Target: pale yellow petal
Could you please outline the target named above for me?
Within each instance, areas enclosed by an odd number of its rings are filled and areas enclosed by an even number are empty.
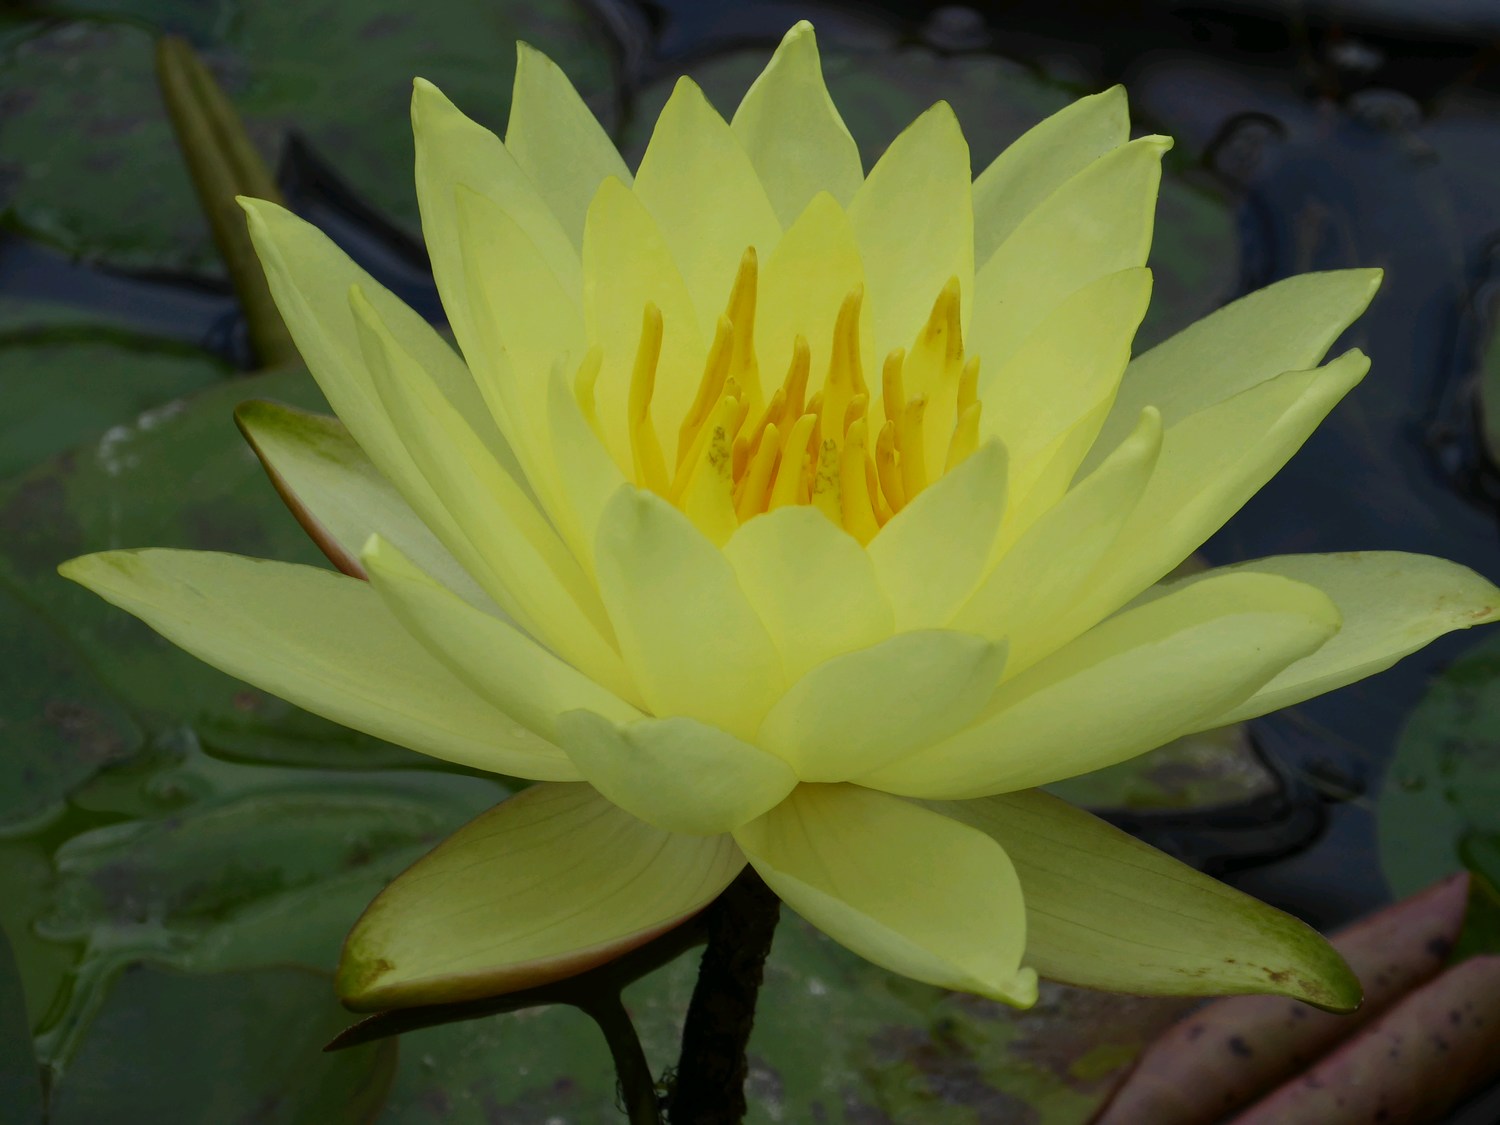
[[[555,745],[560,744],[559,715],[585,709],[624,723],[642,717],[637,709],[563,661],[510,624],[473,609],[427,575],[391,545],[376,536],[369,541],[360,555],[371,581],[387,608],[403,627],[463,683],[538,736]]]
[[[1341,333],[1367,308],[1381,282],[1382,271],[1374,268],[1300,274],[1256,291],[1207,316],[1133,360],[1125,374],[1116,403],[1091,459],[1098,461],[1127,433],[1142,406],[1156,406],[1168,425],[1286,371],[1305,370],[1317,365]]]
[[[1370,361],[1356,349],[1313,371],[1289,372],[1180,420],[1164,432],[1162,449],[1150,482],[1121,532],[1084,587],[1087,592],[1055,621],[1058,636],[1074,636],[1120,607],[1190,555],[1284,465],[1338,401],[1364,377]]]
[[[561,508],[560,527],[579,561],[590,575],[594,574],[593,545],[600,518],[608,501],[626,482],[623,474],[583,415],[567,371],[559,366],[549,379],[548,418],[552,444],[552,461],[549,472],[555,480]]]
[[[909,346],[926,322],[936,297],[951,278],[958,278],[964,324],[973,305],[974,258],[969,151],[958,122],[947,102],[939,102],[917,119],[892,142],[849,204],[849,215],[862,255],[866,277],[865,316],[872,319],[876,357],[883,357],[894,348]]]
[[[581,276],[578,252],[537,188],[499,138],[464,115],[431,83],[418,78],[413,86],[412,117],[416,151],[416,186],[425,241],[444,308],[464,355],[477,364],[481,350],[478,339],[479,313],[471,308],[463,259],[463,240],[457,212],[457,188],[461,184],[489,198],[524,230],[563,288],[576,304],[581,298]]]
[[[1274,994],[1292,997],[1332,1011],[1351,1011],[1360,1001],[1360,983],[1330,944],[1307,925],[1197,871],[1100,820],[1041,791],[1029,790],[970,801],[930,803],[926,806],[986,833],[1007,851],[1019,875],[1027,916],[1027,960],[1045,978],[1083,987],[1142,995]]]
[[[529,787],[463,827],[392,882],[358,919],[345,945],[336,982],[337,993],[349,1008],[365,1011],[481,999],[563,979],[617,958],[690,918],[717,897],[743,867],[744,859],[729,837],[694,837],[663,832],[617,809],[586,784]]]
[[[777,806],[797,784],[797,776],[782,759],[707,724],[683,716],[616,723],[588,711],[575,711],[561,718],[561,745],[585,778],[607,798],[647,823],[665,830],[696,835],[716,835],[733,829]]]
[[[742,525],[723,550],[743,590],[780,652],[789,683],[831,657],[875,644],[891,635],[895,623],[889,600],[880,588],[869,556],[851,536],[810,506],[793,506],[759,516]]]
[[[749,246],[766,256],[780,236],[781,227],[752,164],[730,128],[691,79],[680,78],[659,117],[635,178],[634,193],[657,223],[693,299],[699,324],[713,324],[725,306],[742,256]]]
[[[991,440],[896,514],[867,547],[878,581],[893,606],[897,630],[945,624],[954,611],[969,597],[984,576],[1005,508],[1007,463],[1006,450],[1000,442]]]
[[[236,408],[236,420],[281,495],[311,537],[343,573],[365,577],[357,556],[371,534],[380,533],[441,582],[473,605],[493,613],[502,612],[428,528],[358,446],[339,419],[266,401],[249,401]]]
[[[408,451],[460,531],[460,536],[444,540],[491,596],[526,629],[570,663],[616,691],[629,692],[630,680],[614,644],[610,622],[593,584],[553,528],[516,481],[483,449],[461,418],[436,395],[426,373],[396,343],[357,290],[350,296],[365,346],[365,357],[378,391]]]
[[[1056,305],[1073,292],[1106,275],[1144,265],[1150,247],[1162,155],[1171,145],[1167,138],[1151,136],[1132,141],[1094,160],[1036,206],[985,262],[978,265],[970,331],[971,349],[992,367],[1002,364]]]
[[[1002,685],[979,721],[955,737],[858,780],[903,795],[939,798],[968,798],[1033,787],[1121,762],[1200,726],[1205,718],[1237,705],[1291,663],[1310,654],[1338,630],[1338,613],[1327,597],[1313,587],[1269,575],[1237,574],[1199,583],[1113,617]]]
[[[491,199],[461,184],[455,190],[455,206],[466,292],[476,320],[475,334],[479,355],[474,362],[475,379],[497,417],[509,422],[508,434],[516,446],[545,448],[546,383],[557,362],[574,369],[587,349],[582,310],[566,293],[526,231]],[[538,427],[544,436],[527,441]]]
[[[1221,573],[1253,573],[1278,575],[1317,587],[1333,601],[1344,621],[1339,633],[1320,649],[1288,667],[1241,704],[1205,724],[1218,727],[1271,712],[1375,674],[1446,633],[1496,621],[1500,608],[1500,589],[1467,567],[1440,558],[1401,552],[1362,552],[1276,556],[1216,569],[1160,587],[1162,592]]]
[[[612,176],[628,184],[631,175],[611,140],[563,72],[549,57],[525,43],[518,43],[516,69],[505,146],[529,177],[576,248],[581,247],[587,207],[602,180]]]
[[[397,436],[373,386],[348,300],[350,286],[358,285],[402,347],[428,372],[442,394],[482,439],[493,456],[503,462],[512,458],[462,361],[429,324],[356,265],[319,230],[276,205],[256,200],[242,200],[251,235],[277,306],[320,389],[361,448],[436,534],[448,542],[455,530]]]
[[[826,191],[843,206],[848,206],[863,180],[859,150],[827,91],[812,25],[803,19],[789,30],[763,72],[755,79],[732,118],[731,128],[751,161],[783,227],[790,227],[814,196]]]
[[[837,782],[861,775],[961,731],[979,714],[993,693],[1005,664],[1005,645],[966,633],[936,629],[901,633],[874,646],[837,656],[817,666],[790,687],[765,718],[756,742],[789,762],[804,782]]]
[[[658,717],[686,714],[749,741],[784,684],[780,661],[772,641],[744,595],[726,558],[676,509],[654,494],[626,487],[609,502],[601,519],[595,554],[599,585],[624,655],[651,712]]]
[[[756,314],[755,341],[763,385],[767,397],[784,377],[792,357],[795,338],[802,336],[809,346],[812,386],[815,391],[829,367],[838,312],[847,295],[864,283],[864,271],[854,231],[845,212],[830,194],[823,193],[813,198],[763,263]],[[873,352],[861,357],[867,379],[873,378]],[[869,316],[861,317],[862,336],[873,342]]]
[[[1101,557],[1108,550],[1147,486],[1160,450],[1162,435],[1159,415],[1149,409],[1143,412],[1136,431],[1094,472],[1075,486],[1020,537],[952,618],[952,627],[995,638],[1006,637],[1010,644],[1009,668],[1012,675],[1026,668],[1070,638],[1056,636],[1054,623],[1076,599]]]
[[[601,349],[602,364],[595,388],[598,416],[609,449],[621,467],[632,465],[628,429],[630,384],[646,304],[654,304],[663,318],[663,339],[652,401],[652,416],[670,464],[680,423],[694,400],[707,353],[689,291],[658,225],[631,190],[613,178],[604,182],[589,209],[584,239],[585,317],[589,341]]]
[[[1118,85],[1100,93],[1081,98],[1037,124],[999,154],[975,180],[973,187],[976,261],[983,262],[1047,196],[1102,155],[1126,143],[1130,134],[1125,88]]]
[[[981,432],[1002,439],[1010,456],[1012,497],[1024,499],[1050,467],[1053,487],[1037,506],[1042,510],[1051,505],[1071,480],[1082,456],[1092,442],[1130,358],[1132,341],[1149,303],[1153,280],[1149,269],[1133,268],[1102,276],[1059,301],[1004,363],[990,367],[983,353],[978,395],[983,404]],[[1065,445],[1078,458],[1067,464],[1051,464],[1062,448],[1065,434],[1073,439]],[[1082,421],[1093,418],[1095,428],[1087,433],[1071,433]]]
[[[368,583],[316,568],[207,552],[144,550],[107,552],[74,559],[60,566],[60,573],[134,615],[176,645],[217,668],[318,715],[443,760],[483,770],[544,780],[574,780],[579,774],[563,754],[467,688],[405,631]]]
[[[983,833],[908,802],[850,785],[803,785],[775,810],[737,830],[734,837],[763,880],[795,911],[849,949],[891,971],[944,988],[976,993],[1023,1008],[1036,1002],[1036,973],[1020,966],[1026,941],[1022,892],[1012,866],[1001,847]]]

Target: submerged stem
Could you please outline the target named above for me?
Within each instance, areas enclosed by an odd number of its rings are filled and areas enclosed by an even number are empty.
[[[779,899],[748,866],[710,908],[706,921],[709,937],[686,1018],[675,1082],[668,1103],[668,1118],[677,1125],[740,1125],[747,1110],[744,1087],[748,1069],[746,1051],[753,1025],[757,997],[779,914]]]

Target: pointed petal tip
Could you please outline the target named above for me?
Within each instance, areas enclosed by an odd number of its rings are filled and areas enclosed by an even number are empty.
[[[1023,966],[1019,968],[1013,978],[1002,986],[989,993],[989,997],[1019,1010],[1028,1010],[1036,1004],[1039,994],[1039,976],[1033,968]]]

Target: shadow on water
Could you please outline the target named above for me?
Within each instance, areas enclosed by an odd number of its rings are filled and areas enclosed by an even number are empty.
[[[944,52],[993,50],[1083,89],[1127,82],[1139,127],[1176,136],[1175,161],[1218,179],[1236,199],[1240,293],[1306,270],[1379,265],[1387,280],[1372,310],[1340,346],[1359,345],[1375,359],[1371,376],[1277,476],[1204,549],[1214,563],[1288,552],[1391,549],[1439,554],[1500,577],[1495,530],[1496,480],[1481,452],[1472,406],[1471,379],[1500,265],[1500,111],[1491,37],[1500,33],[1493,6],[1363,0],[1293,6],[1252,0],[1218,5],[1152,4],[1122,16],[1118,5],[1020,3],[999,15],[892,0],[876,11],[866,5],[595,1],[623,50],[625,74],[638,86],[693,59],[745,44],[768,45],[796,18],[814,17],[826,43],[874,47],[919,41]],[[1388,898],[1376,858],[1370,802],[1402,722],[1433,675],[1469,643],[1462,635],[1434,645],[1385,674],[1252,725],[1256,745],[1280,783],[1279,792],[1246,805],[1199,812],[1119,814],[1115,819],[1144,837],[1321,925],[1336,925]],[[8,235],[0,237],[0,295],[47,299],[102,315],[122,329],[200,344],[244,368],[249,355],[231,295],[219,279],[108,273]],[[442,316],[421,243],[363,202],[306,144],[292,139],[277,176],[291,204],[425,315]]]

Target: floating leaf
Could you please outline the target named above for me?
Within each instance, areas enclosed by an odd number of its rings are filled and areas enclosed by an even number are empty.
[[[230,9],[175,0],[82,0],[44,5],[44,11],[128,17],[148,26],[87,20],[38,20],[0,44],[0,178],[9,184],[14,222],[61,247],[120,266],[146,266],[220,273],[221,267],[155,87],[152,28],[189,37],[230,97],[267,162],[274,166],[288,131],[296,130],[367,200],[415,231],[418,215],[409,175],[413,154],[407,105],[413,76],[426,76],[491,127],[504,129],[517,38],[528,40],[552,55],[609,120],[617,110],[613,48],[602,23],[584,3],[537,0],[431,0],[418,10],[405,0],[349,4],[326,0],[291,5],[272,0],[242,0]],[[110,191],[99,191],[100,177],[108,175]]]
[[[0,927],[0,1106],[4,1107],[7,1121],[19,1125],[35,1125],[43,1120],[43,1096],[39,1069],[33,1048],[22,981],[4,929]]]
[[[238,759],[367,769],[385,765],[428,765],[430,760],[313,717],[206,666],[54,573],[58,562],[89,550],[147,545],[205,548],[324,565],[324,561],[285,508],[233,424],[233,407],[247,398],[272,398],[311,408],[326,408],[307,374],[290,372],[221,384],[189,400],[172,403],[108,430],[98,442],[55,458],[0,487],[0,581],[46,609],[50,627],[86,657],[100,683],[130,706],[148,731],[165,731],[187,723],[207,747]]]
[[[80,333],[56,330],[20,341],[0,341],[0,367],[5,371],[0,386],[0,476],[9,476],[104,433],[117,423],[216,383],[229,372],[227,365],[203,352],[138,340],[114,339],[86,330]]]
[[[125,968],[51,1097],[49,1120],[53,1125],[156,1125],[167,1122],[273,1121],[290,1125],[354,1125],[372,1120],[383,1100],[396,1060],[395,1043],[385,1043],[325,1055],[320,1048],[343,1021],[325,975],[307,969],[283,968],[203,975],[187,974],[145,963]]]
[[[1380,855],[1386,876],[1399,896],[1465,866],[1483,876],[1492,885],[1500,883],[1500,642],[1490,639],[1477,644],[1436,680],[1401,732],[1378,807]]]

